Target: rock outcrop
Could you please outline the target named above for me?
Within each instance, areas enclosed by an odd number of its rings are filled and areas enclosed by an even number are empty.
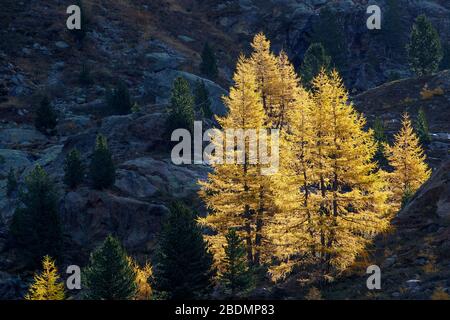
[[[440,289],[450,294],[450,160],[447,160],[417,192],[406,207],[394,218],[391,232],[380,236],[375,240],[374,245],[369,248],[372,253],[369,257],[359,262],[336,283],[330,291],[329,298],[346,298],[365,299],[370,298],[393,299],[430,299],[435,289]],[[381,290],[371,291],[366,288],[366,267],[375,264],[381,268]]]

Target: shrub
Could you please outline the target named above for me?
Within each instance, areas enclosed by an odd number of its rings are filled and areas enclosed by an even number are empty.
[[[434,89],[429,89],[428,86],[424,86],[420,93],[423,100],[429,100],[435,97],[436,96],[440,96],[444,95],[444,90],[440,87],[438,87]]]
[[[431,297],[431,300],[450,300],[450,295],[441,287],[437,287],[439,288],[436,288]]]

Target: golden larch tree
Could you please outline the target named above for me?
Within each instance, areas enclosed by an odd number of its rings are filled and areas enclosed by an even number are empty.
[[[39,274],[35,274],[34,281],[31,285],[25,297],[26,300],[65,300],[65,285],[61,280],[57,269],[55,265],[55,261],[48,256],[43,257],[43,271]]]
[[[150,263],[146,262],[142,267],[135,260],[128,256],[128,260],[136,275],[135,281],[137,290],[136,291],[136,295],[134,299],[137,300],[151,300],[152,295],[153,291],[150,284],[150,280],[153,275],[153,269]]]
[[[273,122],[273,126],[278,129],[283,130],[289,120],[288,117],[288,113],[295,108],[298,102],[300,93],[299,80],[294,68],[285,52],[282,50],[277,59],[277,68],[278,74],[276,95],[277,93],[277,107]]]
[[[265,112],[265,122],[268,127],[275,127],[279,122],[278,118],[280,114],[279,109],[280,82],[279,63],[278,59],[270,50],[270,42],[263,33],[258,33],[254,38],[251,44],[253,51],[250,58],[250,62],[254,70],[257,89],[261,97],[261,101]]]
[[[394,170],[389,175],[390,184],[393,194],[393,200],[395,208],[399,208],[403,197],[408,193],[413,193],[431,176],[431,171],[425,162],[426,158],[418,138],[413,129],[408,113],[403,113],[402,126],[399,132],[395,135],[393,146],[387,146],[386,151],[389,164]]]
[[[341,270],[353,262],[356,256],[363,251],[372,236],[386,229],[389,224],[386,186],[384,182],[376,171],[377,167],[373,159],[376,149],[376,144],[373,137],[373,132],[364,130],[366,122],[363,116],[357,113],[348,98],[348,94],[338,73],[334,70],[329,74],[323,70],[313,81],[314,105],[311,120],[314,136],[311,159],[316,179],[312,186],[320,197],[319,209],[316,213],[318,222],[317,239],[314,243],[324,271]]]
[[[310,94],[300,86],[300,81],[295,77],[291,85],[292,92],[287,100],[288,104],[286,115],[286,124],[281,134],[280,145],[280,152],[281,156],[279,172],[272,177],[272,186],[274,191],[276,212],[268,227],[269,238],[273,246],[273,253],[280,263],[271,266],[269,270],[274,280],[281,279],[287,275],[300,259],[305,262],[314,252],[314,234],[317,227],[314,213],[317,209],[316,195],[310,191],[310,186],[314,180],[314,174],[312,166],[312,154],[313,132],[311,124],[311,115],[313,104]]]
[[[283,52],[277,57],[270,50],[270,42],[263,33],[259,33],[254,38],[251,44],[253,51],[250,58],[250,62],[253,68],[255,76],[257,89],[262,103],[263,109],[265,113],[264,122],[265,127],[276,129],[282,131],[287,121],[287,112],[295,99],[294,97],[297,79],[294,69],[288,59],[287,55]],[[256,212],[256,230],[255,247],[254,264],[259,265],[260,263],[271,259],[271,244],[268,240],[267,229],[266,227],[274,215],[274,203],[273,180],[271,176],[259,175],[260,190],[258,196],[259,206]]]
[[[239,151],[244,153],[244,163],[215,162],[223,153],[224,159],[236,150],[227,151],[228,138],[222,137],[221,141],[212,138],[212,142],[220,151],[216,150],[210,159],[213,172],[209,174],[207,180],[199,182],[201,186],[200,196],[205,202],[211,213],[203,219],[199,219],[200,223],[211,228],[216,234],[207,237],[217,262],[223,259],[223,246],[226,242],[225,235],[230,228],[236,228],[239,234],[245,240],[248,262],[253,263],[255,254],[256,228],[256,213],[260,205],[259,197],[260,187],[260,167],[249,148]],[[234,85],[230,90],[229,96],[224,98],[224,102],[228,109],[228,114],[224,117],[216,117],[224,133],[228,129],[255,130],[257,135],[263,128],[265,115],[260,97],[257,91],[256,81],[254,71],[247,59],[241,56],[237,64],[237,68],[234,77]],[[239,156],[239,152],[235,152],[232,157]],[[248,144],[248,137],[246,137],[246,147]],[[223,149],[222,140],[225,145]]]

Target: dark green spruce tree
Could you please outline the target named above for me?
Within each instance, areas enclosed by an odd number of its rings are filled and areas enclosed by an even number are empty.
[[[193,129],[194,117],[194,98],[191,93],[189,82],[185,79],[181,77],[177,77],[174,81],[170,103],[170,106],[167,111],[168,113],[168,117],[166,121],[166,135],[170,138],[172,132],[176,129],[183,128],[191,131],[191,133]]]
[[[194,94],[195,112],[200,120],[202,117],[210,118],[214,115],[213,114],[211,110],[211,101],[209,96],[209,92],[204,82],[204,81],[197,80],[194,89]]]
[[[25,178],[25,190],[19,195],[20,203],[14,214],[11,227],[11,234],[13,242],[31,265],[39,265],[43,256],[48,255],[55,257],[59,257],[62,240],[62,233],[58,213],[58,200],[54,185],[50,178],[42,167],[36,166],[32,172]]]
[[[425,15],[420,15],[416,20],[411,33],[410,42],[407,47],[409,61],[412,69],[418,76],[428,75],[437,71],[443,57],[443,52],[440,39],[439,34]]]
[[[45,95],[40,102],[35,114],[35,127],[40,131],[46,134],[53,130],[57,124],[57,115],[51,104],[50,99]]]
[[[377,150],[375,154],[374,158],[378,163],[379,167],[382,168],[386,167],[388,165],[388,161],[385,155],[385,146],[388,141],[387,138],[385,131],[385,127],[383,122],[378,116],[375,120],[373,127],[374,135],[375,140],[377,144]]]
[[[327,6],[320,11],[318,21],[313,26],[313,30],[310,43],[322,43],[326,53],[331,56],[332,65],[341,71],[346,65],[346,59],[347,45],[345,35],[346,34],[344,24],[342,20],[337,13]]]
[[[13,168],[11,166],[7,179],[7,196],[10,197],[12,196],[15,191],[17,191],[18,184],[16,174]]]
[[[331,58],[327,55],[323,46],[319,43],[314,43],[309,46],[306,52],[302,63],[300,68],[300,72],[302,79],[303,83],[306,87],[310,87],[310,83],[314,78],[320,72],[322,68],[329,69],[331,61]]]
[[[111,153],[108,147],[106,138],[102,135],[98,135],[96,140],[96,144],[95,148],[90,165],[90,177],[92,181],[94,188],[101,190],[102,189],[111,187],[115,182],[115,166],[112,157]]]
[[[119,81],[116,88],[108,90],[106,97],[107,103],[111,110],[117,114],[121,115],[125,115],[130,113],[133,105],[127,85],[123,81]]]
[[[64,173],[65,171],[64,180],[65,184],[70,188],[73,189],[80,185],[83,180],[84,176],[84,168],[79,151],[77,149],[73,149],[66,157],[64,165]]]
[[[391,57],[400,58],[404,55],[405,51],[405,40],[407,32],[405,27],[405,23],[401,20],[404,15],[404,11],[401,4],[399,0],[386,0],[386,8],[383,15],[382,28],[382,36],[388,52]]]
[[[415,128],[421,144],[422,144],[423,147],[429,146],[428,145],[431,141],[428,122],[426,116],[424,109],[421,107],[418,112],[417,121],[416,119]]]
[[[227,292],[228,290],[232,297],[236,297],[237,294],[244,295],[252,286],[254,281],[252,272],[248,265],[245,246],[242,239],[238,235],[235,229],[230,229],[226,236],[225,235],[227,243],[224,247],[225,252],[225,256],[222,262],[224,266],[224,270],[220,276],[220,281]]]
[[[208,244],[204,241],[201,229],[198,225],[192,212],[181,203],[177,202],[172,204],[168,218],[161,235],[160,243],[160,247],[157,254],[157,263],[155,267],[153,288],[159,296],[169,299],[199,299],[207,297],[211,290],[215,273],[213,266],[213,259],[212,255],[209,251]]]
[[[108,236],[104,241],[102,245],[91,254],[89,264],[84,271],[83,276],[86,291],[84,298],[94,300],[130,300],[134,298],[137,290],[136,280],[136,275],[128,259],[125,251],[118,240],[112,236]]]
[[[202,53],[201,57],[202,61],[201,60],[200,69],[201,73],[206,76],[212,80],[216,79],[218,75],[218,70],[216,58],[213,50],[209,44],[210,43],[205,43]]]

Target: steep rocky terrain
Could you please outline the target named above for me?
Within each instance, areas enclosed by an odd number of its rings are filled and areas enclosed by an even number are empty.
[[[413,117],[416,117],[420,108],[424,110],[430,126],[431,142],[427,149],[428,161],[434,169],[438,168],[442,160],[449,156],[450,144],[450,71],[443,71],[435,75],[418,78],[412,78],[390,82],[367,91],[354,97],[353,100],[356,107],[361,112],[367,117],[369,124],[374,122],[377,117],[382,120],[390,137],[400,129],[402,113],[406,111]]]
[[[60,199],[60,212],[67,242],[63,264],[83,264],[91,250],[109,233],[114,233],[121,239],[129,252],[137,257],[151,254],[168,204],[174,198],[183,199],[201,212],[202,206],[197,197],[197,180],[206,176],[208,168],[201,166],[176,166],[171,163],[169,154],[162,147],[168,143],[163,138],[165,110],[174,77],[181,75],[193,83],[198,79],[204,80],[211,94],[214,113],[225,113],[220,97],[226,93],[237,57],[241,51],[248,52],[248,43],[256,32],[264,31],[272,41],[275,50],[285,49],[298,67],[308,44],[307,40],[320,9],[329,4],[344,18],[347,42],[346,55],[350,64],[342,73],[353,93],[371,89],[354,97],[355,105],[372,121],[379,114],[386,122],[391,133],[398,129],[399,114],[408,108],[414,115],[420,105],[425,107],[434,136],[429,155],[432,164],[435,168],[448,153],[450,125],[450,73],[446,71],[428,78],[403,80],[376,87],[387,80],[393,71],[404,77],[410,76],[406,63],[386,59],[383,43],[365,28],[365,11],[368,1],[286,0],[157,0],[85,1],[90,21],[86,39],[80,45],[66,29],[66,8],[73,0],[2,0],[0,16],[0,298],[20,298],[30,274],[24,271],[14,252],[6,244],[8,225],[17,203],[17,197],[6,199],[6,175],[11,167],[18,171],[22,180],[36,164],[42,165],[57,183]],[[62,183],[62,163],[68,152],[75,146],[82,152],[84,162],[88,163],[98,132],[107,136],[118,170],[116,183],[110,191],[93,191],[87,182],[75,191],[67,191]],[[449,41],[450,12],[450,3],[443,1],[404,1],[405,13],[403,19],[409,28],[416,14],[427,13],[440,32],[444,41]],[[134,99],[140,106],[139,112],[124,116],[111,115],[104,101],[107,88],[115,84],[120,79],[126,82]],[[41,92],[49,94],[58,114],[57,135],[45,136],[33,127],[33,112]],[[216,83],[202,77],[199,70],[201,48],[207,40],[215,48],[220,66],[220,76]],[[81,85],[78,80],[83,64],[90,68],[94,84],[88,87]],[[420,93],[437,89],[431,96]],[[443,181],[434,179],[436,186]]]
[[[350,298],[363,299],[367,298],[384,299],[429,299],[436,290],[440,288],[448,291],[450,283],[450,161],[446,161],[419,190],[409,204],[394,218],[391,233],[383,235],[376,239],[367,258],[354,266],[338,283],[328,294],[328,298]],[[381,290],[369,291],[366,286],[366,266],[376,263],[381,269]]]

